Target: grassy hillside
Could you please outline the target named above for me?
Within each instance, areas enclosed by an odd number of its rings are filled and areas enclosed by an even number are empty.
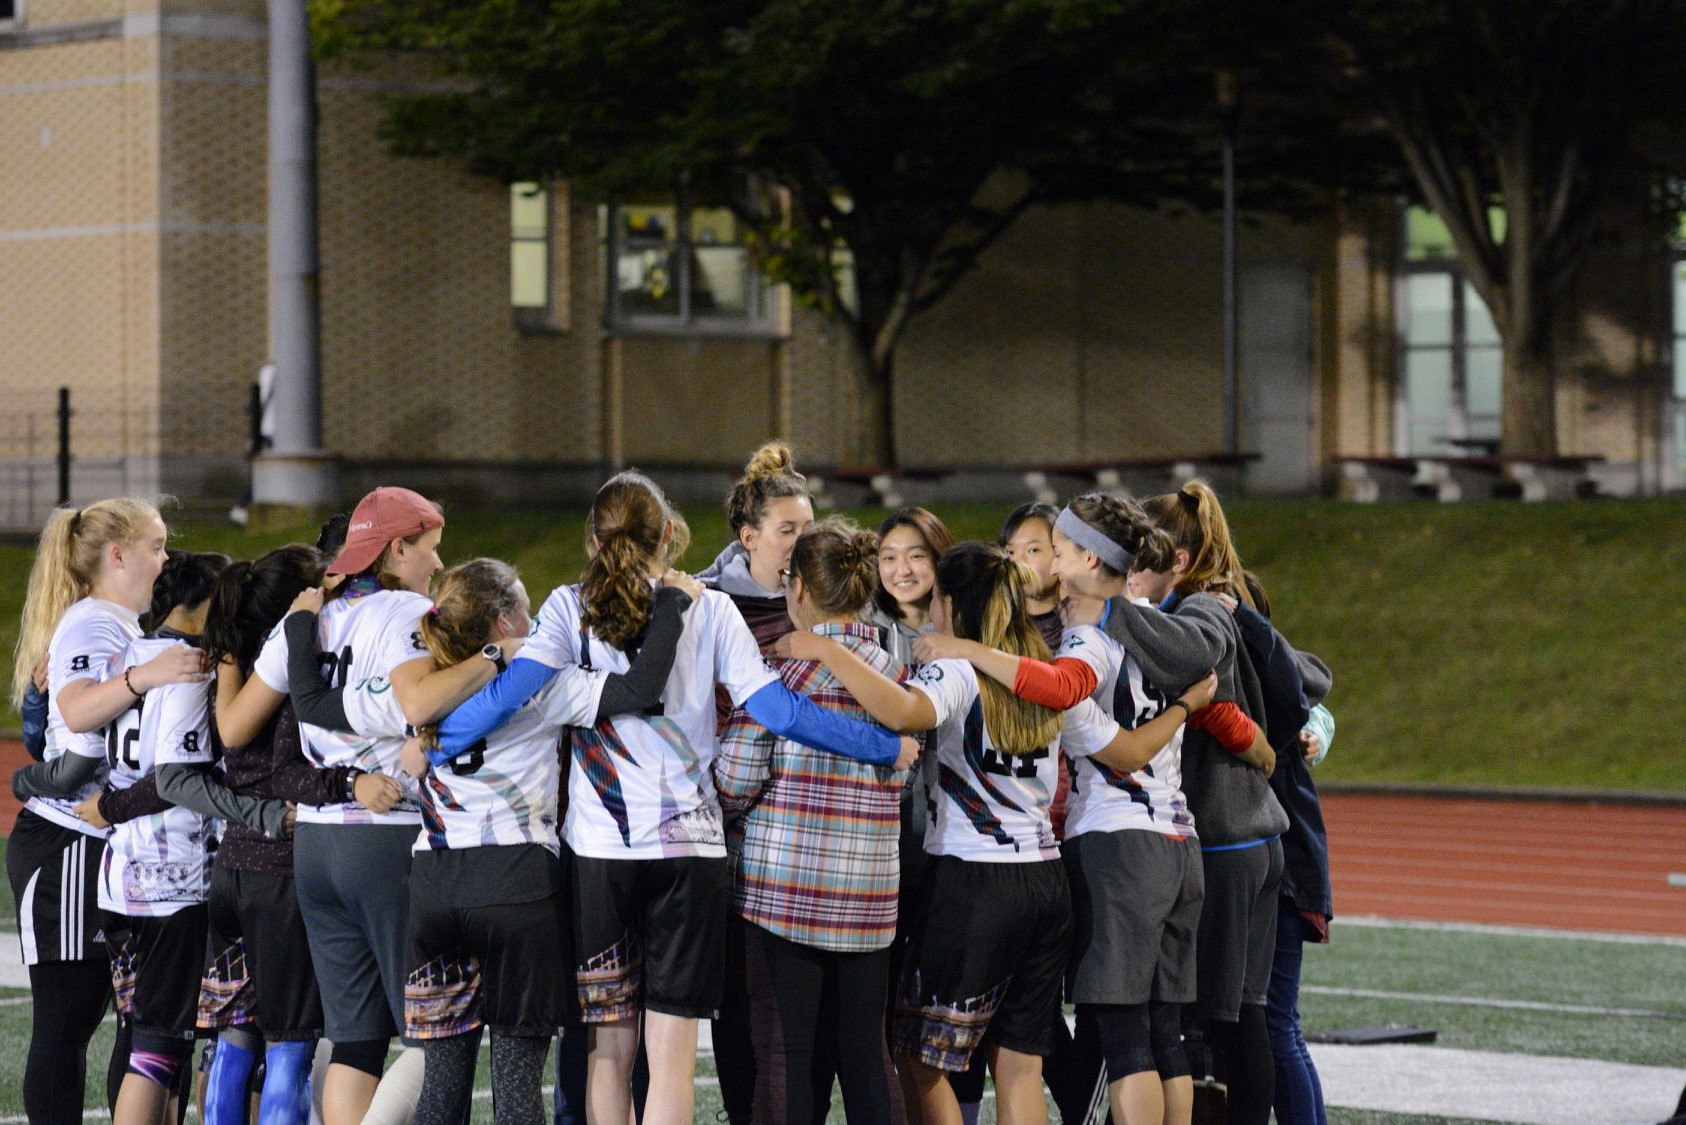
[[[1243,557],[1267,582],[1280,628],[1296,645],[1324,656],[1336,673],[1337,746],[1320,773],[1323,779],[1686,791],[1686,767],[1675,732],[1686,729],[1686,693],[1677,689],[1675,659],[1686,630],[1686,605],[1677,594],[1686,578],[1686,500],[1539,504],[1489,503],[1356,506],[1314,502],[1233,504],[1229,512]],[[442,553],[448,562],[486,553],[518,564],[537,602],[557,582],[574,578],[583,560],[580,514],[452,512]],[[315,530],[253,536],[228,528],[177,528],[176,546],[250,555]],[[31,551],[0,546],[0,640],[11,649]],[[719,511],[691,510],[695,544],[683,565],[700,570],[727,536]],[[992,535],[1005,507],[967,506],[940,512],[959,537]]]

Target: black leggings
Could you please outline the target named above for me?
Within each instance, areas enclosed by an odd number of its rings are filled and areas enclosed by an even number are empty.
[[[1207,1033],[1216,1051],[1220,1075],[1227,1084],[1227,1116],[1229,1125],[1268,1125],[1271,1115],[1275,1081],[1274,1058],[1271,1050],[1263,1004],[1242,1003],[1237,1022],[1213,1020],[1207,1024]]]
[[[24,1106],[29,1122],[50,1125],[82,1125],[87,1049],[111,1002],[111,980],[109,966],[103,959],[41,963],[29,967],[33,1022],[23,1084]]]
[[[755,1121],[802,1123],[812,1121],[815,1113],[814,1069],[816,1045],[827,1040],[834,1044],[834,1063],[848,1121],[899,1124],[905,1120],[901,1091],[884,1037],[883,1017],[889,985],[890,954],[888,950],[859,953],[832,952],[788,941],[754,925],[744,926],[746,983],[750,1009],[750,1031],[755,1053]]]

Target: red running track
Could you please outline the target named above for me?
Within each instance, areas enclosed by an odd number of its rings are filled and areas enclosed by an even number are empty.
[[[1686,937],[1686,887],[1670,887],[1669,874],[1686,872],[1686,805],[1672,806],[1413,795],[1330,793],[1323,796],[1337,915],[1544,927],[1586,931]],[[0,739],[0,779],[29,760],[18,741]],[[0,834],[9,835],[18,809],[7,785],[0,788]]]
[[[1322,796],[1329,837],[1336,916],[1374,915],[1387,918],[1544,927],[1602,932],[1686,937],[1686,887],[1669,886],[1670,873],[1686,873],[1686,807],[1561,801],[1337,793]]]

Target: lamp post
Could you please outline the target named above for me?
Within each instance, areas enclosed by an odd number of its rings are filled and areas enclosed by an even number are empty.
[[[269,0],[268,74],[269,176],[268,227],[270,352],[274,368],[272,399],[273,445],[253,458],[253,502],[286,510],[316,510],[339,503],[336,459],[322,447],[318,289],[319,279],[316,192],[316,123],[315,78],[304,0]]]
[[[1222,139],[1222,231],[1223,319],[1222,338],[1224,451],[1232,456],[1240,453],[1239,428],[1237,254],[1235,175],[1235,155],[1238,110],[1239,76],[1235,70],[1225,67],[1215,74],[1215,91],[1219,110]]]

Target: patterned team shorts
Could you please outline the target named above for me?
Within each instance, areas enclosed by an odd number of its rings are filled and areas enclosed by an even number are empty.
[[[1024,863],[971,862],[940,855],[931,862],[922,917],[917,920],[897,998],[891,1045],[894,1054],[946,1072],[964,1071],[986,1038],[1001,1048],[1043,1057],[1053,1050],[1053,1024],[1059,1010],[1061,984],[1070,947],[1070,900],[1064,867],[1058,859]]]

